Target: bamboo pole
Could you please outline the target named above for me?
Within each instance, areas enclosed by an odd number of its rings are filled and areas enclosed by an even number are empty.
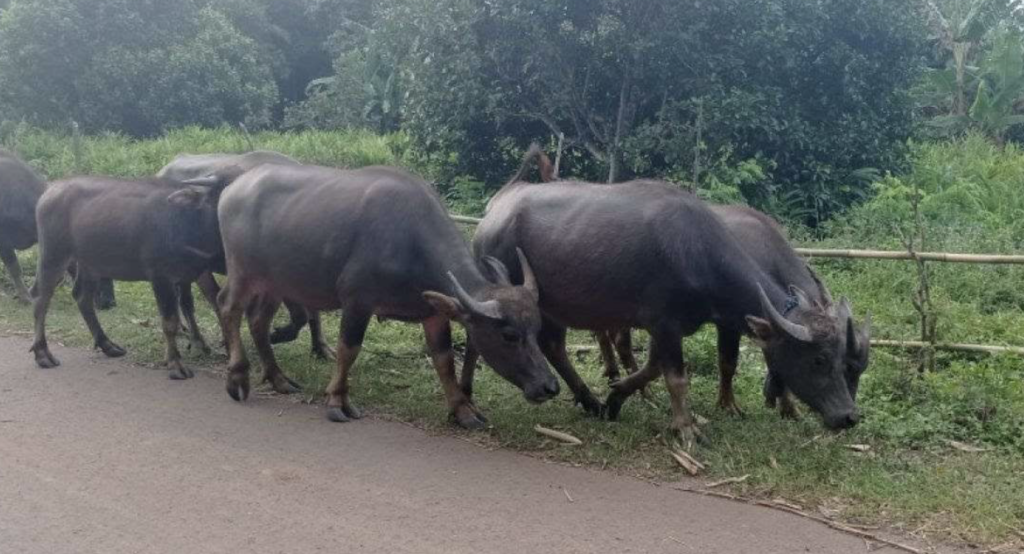
[[[996,346],[962,343],[937,343],[932,347],[938,350],[976,352],[994,354],[1010,353],[1024,356],[1024,347],[1008,346]],[[927,344],[921,341],[911,340],[899,340],[877,339],[871,341],[871,345],[875,347],[911,349],[926,348]],[[575,344],[566,346],[570,352],[589,352],[596,351],[598,347],[591,345]]]
[[[1024,355],[1024,347],[984,345],[961,343],[935,343],[932,347],[938,350],[976,352],[993,354],[1010,353],[1020,355]],[[871,341],[872,346],[912,349],[930,347],[926,342],[919,341],[885,340],[880,339]]]
[[[908,251],[894,251],[842,249],[795,248],[796,253],[806,257],[893,260],[914,260],[913,256]],[[942,262],[957,263],[999,264],[1024,264],[1024,255],[965,254],[959,253],[929,252],[917,252],[916,256],[921,260]],[[482,220],[477,218],[452,214],[451,219],[459,223],[471,225],[479,225]]]
[[[860,250],[846,249],[837,250],[808,248],[795,248],[797,253],[807,257],[821,257],[859,259],[904,260],[913,260],[914,258],[909,252],[903,251]],[[1014,264],[1024,264],[1024,255],[1005,255],[971,254],[932,252],[917,252],[916,255],[920,260],[956,263]]]

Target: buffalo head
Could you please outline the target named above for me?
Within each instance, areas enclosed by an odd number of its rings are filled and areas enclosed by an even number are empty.
[[[826,426],[831,429],[844,429],[858,424],[859,416],[847,378],[848,346],[848,334],[852,329],[847,302],[846,309],[827,303],[812,302],[800,288],[790,287],[791,298],[784,313],[780,313],[769,300],[763,289],[760,290],[761,305],[764,317],[748,316],[747,323],[763,350],[770,372],[781,380],[790,391],[813,410],[821,415]]]
[[[467,292],[453,274],[449,273],[455,293],[454,297],[435,292],[425,292],[424,297],[435,309],[464,325],[472,343],[491,367],[501,376],[522,390],[527,400],[534,403],[541,403],[557,395],[559,391],[559,382],[553,375],[536,341],[541,325],[541,313],[539,307],[539,290],[532,270],[522,251],[517,251],[524,278],[522,286],[514,286],[504,265],[491,257],[486,260],[496,283],[473,295]]]

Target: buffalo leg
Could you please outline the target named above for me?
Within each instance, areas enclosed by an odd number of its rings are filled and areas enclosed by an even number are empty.
[[[329,384],[326,391],[328,395],[327,414],[328,419],[335,422],[344,422],[361,417],[361,412],[350,403],[348,377],[357,358],[368,326],[372,316],[372,310],[354,306],[344,308],[341,320],[337,351],[337,372]]]
[[[203,296],[214,311],[217,316],[221,330],[222,344],[227,345],[227,335],[224,327],[224,323],[218,301],[219,295],[221,289],[211,273],[207,272],[200,275],[195,282]]]
[[[98,310],[108,310],[116,307],[116,301],[113,280],[108,278],[104,278],[99,280],[97,292],[95,298],[95,305]]]
[[[603,406],[579,375],[574,368],[569,358],[566,348],[566,329],[545,318],[538,336],[538,342],[541,350],[549,362],[556,370],[573,393],[575,402],[583,407],[584,411],[595,416],[600,416],[603,411]]]
[[[736,402],[733,389],[733,382],[738,363],[741,335],[736,331],[719,327],[717,337],[718,361],[720,376],[718,400],[718,407],[740,417],[743,413]]]
[[[684,449],[688,450],[692,448],[695,439],[699,438],[700,434],[689,405],[689,375],[684,362],[681,344],[682,337],[678,333],[666,332],[661,332],[652,336],[652,348],[651,355],[660,367],[671,399],[672,413],[672,422],[670,427]]]
[[[227,344],[229,356],[226,389],[230,397],[237,401],[245,400],[248,396],[250,390],[249,373],[249,363],[242,343],[240,330],[242,317],[248,302],[253,297],[246,282],[239,280],[234,280],[222,289],[218,296],[219,309],[224,337]]]
[[[616,360],[613,342],[611,338],[613,332],[602,331],[598,331],[593,333],[595,340],[597,340],[602,361],[605,368],[604,375],[609,382],[615,382],[621,378],[620,369]]]
[[[639,366],[633,352],[632,341],[632,334],[630,329],[623,329],[614,333],[613,337],[615,349],[619,357],[620,362],[625,369],[630,374],[635,373],[640,370]]]
[[[45,332],[45,324],[47,312],[54,293],[61,281],[70,261],[70,256],[59,254],[41,243],[35,282],[33,283],[34,342],[31,348],[38,366],[44,368],[52,368],[60,365],[59,361],[49,350]]]
[[[423,322],[427,347],[445,395],[450,417],[460,426],[467,429],[480,429],[486,426],[485,419],[480,416],[477,410],[472,404],[460,385],[456,376],[454,352],[452,346],[451,325],[449,320],[442,316],[435,316]]]
[[[111,341],[102,328],[95,311],[95,295],[98,289],[99,280],[80,267],[77,278],[72,290],[72,294],[77,303],[81,315],[94,339],[94,346],[100,349],[107,357],[120,357],[126,354],[125,350]]]
[[[31,302],[31,297],[23,281],[22,271],[15,250],[3,246],[0,250],[0,258],[3,262],[13,283],[15,290],[17,299],[26,304]]]
[[[463,392],[472,403],[473,381],[475,376],[475,372],[480,356],[478,351],[473,344],[472,339],[468,337],[465,351],[462,372],[460,378],[460,386]]]
[[[613,421],[618,419],[623,404],[634,392],[645,390],[649,383],[658,377],[660,369],[654,354],[652,339],[652,349],[646,365],[641,369],[612,384],[612,389],[606,400],[606,414],[609,420]]]
[[[177,336],[180,328],[178,288],[168,280],[163,278],[154,278],[151,283],[152,288],[162,320],[162,328],[166,344],[165,365],[169,370],[169,378],[173,380],[183,380],[193,377],[194,373],[182,364],[180,352],[177,345]]]
[[[311,351],[314,356],[322,360],[331,360],[335,359],[335,353],[327,343],[323,335],[320,311],[308,310],[309,327],[311,338]]]
[[[191,283],[186,283],[178,286],[178,303],[181,309],[181,313],[187,323],[189,336],[189,349],[198,351],[205,355],[209,355],[212,351],[203,336],[195,317],[195,308],[194,297],[191,288]]]
[[[290,301],[285,301],[284,303],[289,312],[290,320],[288,324],[284,326],[275,327],[270,337],[271,343],[276,344],[284,343],[294,341],[309,320],[309,313],[305,307]]]
[[[249,323],[250,332],[264,370],[264,382],[268,382],[276,392],[283,394],[292,394],[301,390],[298,384],[286,376],[278,364],[271,345],[270,336],[270,329],[274,315],[279,307],[280,303],[264,296],[256,300],[250,308]]]
[[[766,405],[770,409],[778,408],[781,417],[785,419],[799,419],[800,415],[787,388],[782,380],[776,375],[769,371],[766,377],[763,389]]]

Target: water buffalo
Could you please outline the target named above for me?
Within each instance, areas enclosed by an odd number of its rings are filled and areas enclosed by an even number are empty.
[[[744,206],[710,206],[749,255],[780,286],[794,285],[807,293],[811,301],[827,309],[833,309],[833,300],[828,290],[812,270],[790,245],[783,230],[774,219],[754,209]],[[845,354],[845,377],[852,399],[855,400],[860,377],[869,365],[870,314],[859,327],[852,317],[852,309],[847,298],[841,298],[835,312],[845,324],[846,349]],[[733,394],[732,383],[738,361],[740,334],[718,327],[718,346],[720,378],[718,407],[740,414]],[[622,330],[600,337],[602,356],[605,360],[606,376],[613,381],[619,378],[612,351],[614,341],[614,350],[627,368],[636,367],[629,330]],[[764,391],[767,404],[772,407],[779,403],[780,413],[786,417],[795,417],[796,410],[785,391],[784,378],[769,372],[765,384]],[[608,363],[607,356],[612,356],[612,362]]]
[[[31,248],[37,241],[35,210],[36,204],[46,189],[46,184],[30,167],[8,152],[0,149],[0,256],[13,283],[16,296],[21,302],[27,303],[31,302],[30,295],[23,281],[21,268],[15,251]]]
[[[301,165],[299,161],[281,153],[270,151],[254,151],[241,154],[207,154],[195,155],[187,154],[179,155],[157,173],[158,177],[179,181],[185,181],[214,175],[222,177],[222,186],[227,184],[235,177],[262,164]],[[307,310],[302,306],[287,299],[283,301],[290,314],[290,324],[275,328],[270,339],[273,344],[294,340],[308,321],[310,327],[312,353],[319,358],[328,359],[333,358],[333,352],[324,340],[319,313]],[[217,309],[216,299],[219,291],[219,287],[211,274],[205,274],[196,281],[210,305]],[[182,312],[188,314],[188,307],[192,302],[191,289],[181,290]]]
[[[490,281],[484,272],[505,273],[500,263],[484,266],[475,261],[461,232],[449,218],[439,194],[424,180],[398,169],[378,166],[350,171],[308,166],[264,165],[241,176],[225,192],[218,207],[227,263],[227,284],[219,297],[230,353],[227,391],[236,401],[248,397],[250,369],[240,339],[240,319],[249,306],[249,326],[268,380],[284,378],[268,343],[269,319],[281,298],[289,297],[318,310],[343,310],[337,352],[337,372],[328,387],[327,417],[337,423],[361,416],[349,399],[348,379],[372,315],[422,324],[433,365],[441,382],[451,416],[462,427],[477,428],[485,421],[457,384],[451,338],[451,320],[461,323],[483,356],[500,375],[522,389],[527,400],[540,403],[558,394],[559,387],[536,344],[541,317],[537,302],[537,286],[524,256],[515,264],[525,274],[522,287]]]
[[[672,398],[672,428],[687,445],[698,434],[687,401],[689,383],[680,342],[708,321],[736,335],[751,334],[763,349],[770,370],[798,397],[821,415],[828,428],[845,428],[857,423],[859,415],[845,383],[846,322],[835,309],[814,303],[802,289],[790,283],[783,286],[753,259],[716,214],[703,201],[667,183],[643,180],[609,186],[565,181],[538,186],[513,180],[494,196],[473,241],[476,254],[498,258],[518,277],[517,247],[530,258],[539,288],[543,322],[539,337],[539,346],[588,412],[601,413],[602,407],[574,370],[564,347],[567,327],[601,331],[643,327],[651,336],[651,353],[645,368],[614,384],[607,401],[607,416],[616,419],[625,400],[661,373]],[[467,391],[476,354],[468,351],[462,387]]]
[[[31,349],[39,367],[53,367],[60,364],[48,348],[45,332],[45,319],[52,296],[70,262],[77,261],[77,276],[72,293],[98,348],[111,357],[123,356],[126,352],[107,337],[96,316],[93,301],[100,278],[151,282],[162,319],[162,326],[167,345],[166,362],[172,379],[192,377],[192,371],[183,366],[175,340],[179,328],[177,286],[190,283],[209,268],[211,260],[223,255],[216,212],[220,188],[195,186],[159,179],[127,180],[98,177],[78,177],[53,183],[41,197],[36,210],[40,248],[34,300],[35,341]]]

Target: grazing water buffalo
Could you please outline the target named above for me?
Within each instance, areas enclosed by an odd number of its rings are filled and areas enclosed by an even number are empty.
[[[537,303],[537,286],[525,256],[516,261],[525,276],[522,287],[490,281],[474,258],[435,190],[421,179],[398,169],[377,167],[346,171],[310,166],[265,166],[251,171],[238,178],[224,194],[218,210],[226,253],[228,282],[219,299],[230,351],[227,391],[236,401],[247,397],[249,389],[248,365],[240,338],[241,313],[249,307],[249,325],[268,380],[285,379],[268,344],[269,319],[281,298],[290,297],[313,309],[342,309],[342,321],[337,349],[338,371],[328,387],[327,418],[338,422],[360,417],[360,412],[350,403],[348,379],[372,315],[422,324],[433,364],[442,384],[451,416],[463,427],[478,428],[485,420],[457,385],[450,321],[459,321],[484,357],[500,375],[522,389],[529,402],[542,402],[558,394],[559,386],[538,349],[536,338],[541,318]],[[504,274],[504,267],[493,261],[494,273]]]
[[[0,149],[0,256],[14,285],[16,297],[25,304],[31,301],[29,293],[23,281],[21,268],[15,251],[31,248],[37,241],[35,210],[38,201],[46,189],[46,184],[30,167],[8,152]]]
[[[183,366],[175,341],[179,326],[176,286],[190,283],[209,268],[211,261],[223,255],[216,212],[220,188],[193,186],[160,179],[129,180],[95,177],[79,177],[53,183],[40,199],[36,210],[40,248],[35,290],[35,341],[31,349],[40,367],[52,367],[60,364],[48,348],[45,332],[45,319],[52,296],[70,262],[77,261],[77,274],[73,295],[98,348],[111,357],[123,356],[126,352],[107,337],[96,316],[93,301],[100,277],[129,281],[150,281],[163,321],[162,325],[167,344],[166,359],[171,378],[182,379],[193,376],[191,370]]]
[[[301,165],[297,160],[281,153],[270,151],[255,151],[241,154],[225,154],[179,155],[157,173],[158,177],[179,181],[184,181],[211,176],[217,176],[224,181],[221,185],[225,185],[239,175],[262,164]],[[275,328],[270,338],[271,343],[289,342],[297,337],[303,326],[309,323],[311,336],[311,350],[318,358],[327,359],[333,358],[333,352],[324,339],[319,312],[310,311],[286,298],[283,302],[290,315],[290,323],[286,326]],[[205,274],[196,281],[210,305],[217,309],[216,297],[219,291],[219,287],[211,274]],[[182,309],[186,313],[192,302],[191,287],[181,291]],[[218,273],[223,273],[224,268],[218,268]],[[278,392],[290,392],[283,389]]]
[[[574,370],[564,347],[567,327],[603,332],[639,327],[651,334],[651,352],[646,368],[614,384],[607,401],[607,415],[615,420],[625,399],[660,374],[664,376],[673,404],[672,428],[687,445],[697,434],[688,403],[688,381],[680,341],[709,321],[737,336],[750,333],[762,348],[770,369],[793,393],[821,415],[829,429],[855,425],[859,415],[845,382],[846,323],[834,309],[814,303],[803,290],[791,284],[781,285],[751,258],[722,221],[701,200],[668,184],[654,181],[635,181],[612,186],[562,181],[539,186],[513,180],[492,199],[474,240],[476,254],[497,257],[518,276],[517,247],[530,258],[539,288],[543,322],[539,337],[539,346],[587,411],[600,414],[602,407]],[[476,354],[469,351],[463,378],[463,390],[469,390]]]
[[[828,310],[833,309],[833,300],[825,286],[806,263],[789,244],[781,227],[769,216],[746,206],[711,206],[711,210],[718,216],[751,258],[780,286],[793,285],[805,291],[812,302]],[[846,298],[841,298],[835,312],[845,326],[845,377],[851,397],[855,401],[860,377],[868,366],[870,343],[870,315],[866,317],[864,324],[859,327],[853,319],[851,306]],[[732,383],[738,361],[740,334],[718,327],[718,345],[720,377],[718,404],[723,409],[740,413],[733,394]],[[774,408],[778,402],[783,417],[795,417],[796,410],[785,391],[784,378],[769,372],[766,381],[764,391],[768,405]],[[629,330],[613,333],[614,349],[627,368],[636,366]],[[605,360],[606,374],[612,382],[620,377],[612,357],[612,364]],[[607,357],[612,349],[608,336],[601,336],[602,357]]]

